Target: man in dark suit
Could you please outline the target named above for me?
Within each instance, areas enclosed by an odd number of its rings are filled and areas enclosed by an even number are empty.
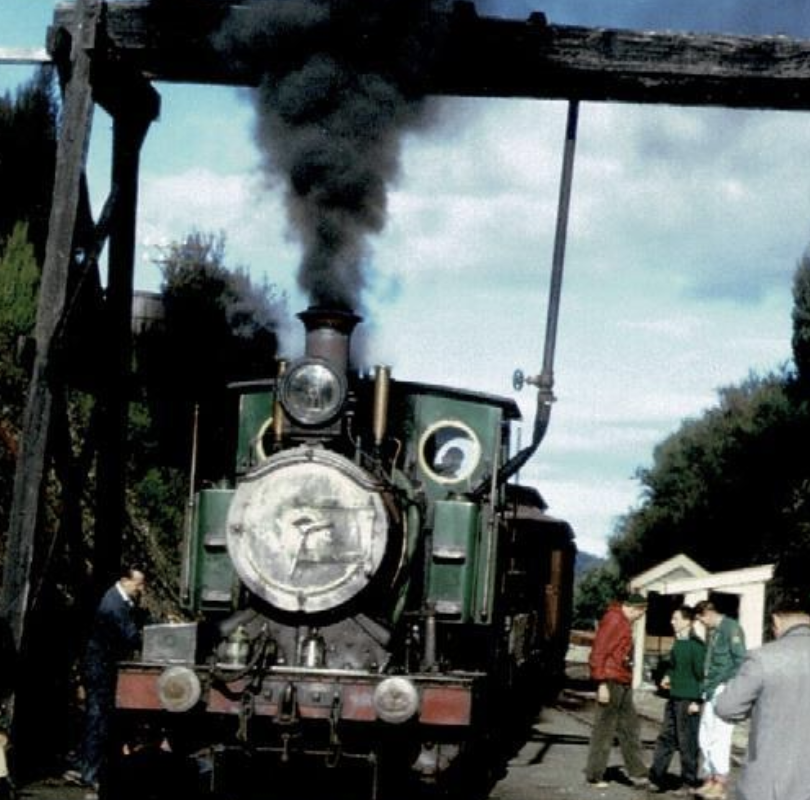
[[[810,800],[810,760],[807,747],[807,725],[810,718],[810,600],[806,595],[787,594],[772,606],[772,618],[775,640],[748,653],[738,673],[717,697],[716,713],[731,723],[751,716],[747,758],[737,782],[736,800]]]
[[[137,605],[144,588],[145,576],[141,569],[132,567],[124,570],[118,581],[106,591],[96,611],[83,665],[83,681],[85,696],[85,730],[82,744],[80,770],[64,773],[67,780],[85,785],[88,790],[84,800],[95,800],[105,759],[108,737],[109,722],[115,707],[116,664],[131,655],[141,645],[141,627]]]

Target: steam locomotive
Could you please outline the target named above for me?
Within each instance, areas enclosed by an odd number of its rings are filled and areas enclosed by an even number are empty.
[[[418,787],[472,797],[471,783],[484,788],[523,738],[541,705],[560,688],[568,634],[575,548],[570,526],[549,516],[537,490],[513,482],[515,456],[510,457],[510,430],[521,416],[513,400],[452,388],[393,380],[386,366],[365,374],[350,368],[351,333],[360,319],[349,311],[311,308],[299,314],[307,332],[305,356],[280,363],[276,378],[235,385],[239,414],[233,482],[196,491],[184,543],[182,594],[191,622],[147,625],[141,659],[120,665],[115,706],[123,729],[152,724],[180,752],[207,753],[210,783],[215,791],[257,769],[265,782],[281,772],[305,774],[309,765],[367,765],[371,797],[416,796]]]

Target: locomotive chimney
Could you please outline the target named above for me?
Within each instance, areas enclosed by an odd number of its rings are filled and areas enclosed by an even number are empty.
[[[350,339],[354,327],[363,319],[349,311],[316,307],[311,307],[298,314],[306,329],[306,356],[325,359],[342,372],[347,370],[349,362]]]

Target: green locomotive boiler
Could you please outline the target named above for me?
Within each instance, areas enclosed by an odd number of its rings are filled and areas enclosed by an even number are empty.
[[[306,355],[280,366],[274,379],[237,385],[239,420],[233,482],[196,491],[185,547],[181,591],[191,622],[147,626],[141,659],[121,665],[116,695],[120,721],[158,726],[175,748],[209,753],[214,789],[256,768],[266,776],[307,770],[307,764],[364,764],[370,767],[372,796],[414,795],[419,786],[472,796],[471,784],[484,787],[521,741],[539,709],[560,687],[568,638],[575,547],[570,526],[549,516],[538,492],[512,480],[526,453],[510,454],[511,428],[521,417],[514,401],[460,389],[393,380],[385,366],[366,374],[350,368],[351,332],[360,319],[350,312],[312,308],[299,315],[306,328]]]

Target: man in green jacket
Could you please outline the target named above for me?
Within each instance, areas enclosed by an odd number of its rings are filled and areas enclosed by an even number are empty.
[[[693,632],[694,609],[689,606],[682,606],[673,612],[671,619],[675,640],[668,657],[668,665],[660,684],[662,688],[669,691],[660,734],[657,740],[649,779],[658,791],[666,790],[667,772],[674,752],[679,752],[683,790],[693,789],[699,785],[697,774],[698,764],[698,738],[706,648],[705,643]]]
[[[706,628],[708,636],[703,688],[704,705],[699,730],[699,742],[703,760],[703,771],[706,777],[705,783],[695,793],[706,800],[723,800],[727,797],[733,725],[720,718],[715,711],[715,699],[728,681],[736,675],[746,655],[745,639],[742,629],[737,621],[720,613],[711,601],[702,601],[695,606],[696,617]]]

